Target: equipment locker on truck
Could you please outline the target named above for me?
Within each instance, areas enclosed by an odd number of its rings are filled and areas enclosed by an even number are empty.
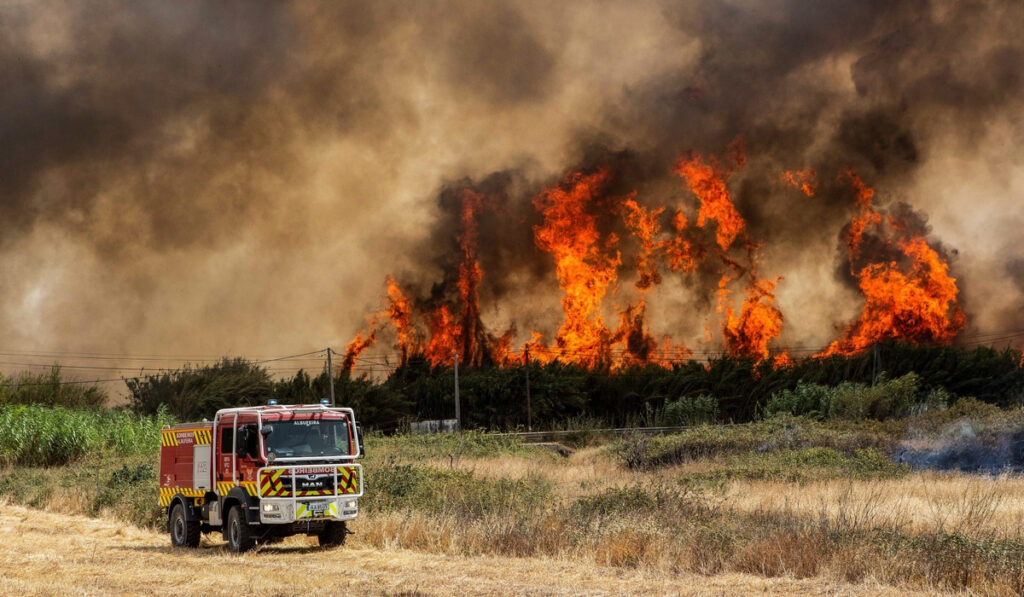
[[[220,530],[234,553],[251,550],[258,544],[297,534],[316,535],[323,546],[342,546],[348,533],[347,522],[358,515],[358,498],[363,495],[362,467],[354,461],[363,455],[362,437],[352,409],[317,405],[276,405],[272,400],[270,405],[219,410],[212,421],[182,424],[162,430],[159,504],[165,508],[172,545],[197,548],[201,534]]]

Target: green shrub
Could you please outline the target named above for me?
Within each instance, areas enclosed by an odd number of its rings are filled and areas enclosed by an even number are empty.
[[[224,358],[218,363],[196,367],[187,364],[184,368],[159,375],[130,378],[124,380],[129,391],[131,408],[137,413],[148,415],[157,414],[161,408],[172,413],[181,420],[197,420],[203,417],[212,417],[218,409],[263,404],[273,393],[274,385],[266,368],[240,358]]]
[[[909,373],[899,378],[883,381],[873,386],[845,382],[840,384],[832,391],[827,410],[830,418],[847,420],[869,418],[878,420],[904,416],[910,412],[918,397],[919,377],[914,373]]]
[[[953,418],[971,418],[982,419],[999,416],[1002,411],[998,406],[980,401],[973,397],[964,397],[957,400],[949,407],[947,415]]]
[[[828,418],[846,420],[872,419],[879,420],[902,417],[912,413],[942,408],[951,401],[951,394],[940,386],[922,394],[920,390],[920,377],[913,372],[892,380],[883,379],[873,386],[861,383],[843,382],[833,387],[812,383],[799,382],[794,390],[785,390],[772,394],[762,410],[765,418],[786,414],[822,419]]]
[[[805,416],[819,419],[824,418],[823,405],[828,405],[831,400],[832,388],[818,384],[799,382],[794,390],[786,390],[772,394],[764,408],[764,417],[769,417],[784,413],[796,416]]]
[[[694,396],[684,396],[674,401],[670,401],[666,399],[664,409],[664,421],[667,426],[686,426],[714,422],[718,413],[718,402],[715,397],[705,394]]]
[[[7,405],[28,405],[61,406],[72,408],[98,408],[103,406],[107,399],[107,394],[100,386],[74,382],[63,377],[60,365],[54,365],[49,371],[40,373],[22,372],[8,378],[0,374],[0,407]]]

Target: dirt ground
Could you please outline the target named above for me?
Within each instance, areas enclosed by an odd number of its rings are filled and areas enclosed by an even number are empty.
[[[119,525],[112,521],[64,515],[0,503],[0,595],[207,595],[453,595],[730,595],[741,594],[860,595],[913,594],[872,583],[850,585],[818,579],[765,578],[733,574],[706,576],[603,567],[565,560],[487,557],[453,557],[407,550],[384,551],[360,547],[356,534],[344,548],[323,551],[304,536],[240,557],[227,552],[218,534],[206,537],[200,550],[171,549],[167,535]]]

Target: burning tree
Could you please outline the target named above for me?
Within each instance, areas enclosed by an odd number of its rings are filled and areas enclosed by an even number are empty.
[[[498,208],[499,201],[480,189],[464,188],[457,193],[458,216],[454,236],[457,258],[451,282],[441,284],[440,298],[414,298],[394,277],[386,277],[386,305],[348,345],[342,369],[351,370],[360,354],[376,344],[385,325],[393,328],[401,363],[420,356],[433,366],[451,365],[456,355],[465,365],[517,365],[529,358],[542,364],[556,360],[591,369],[654,365],[669,367],[693,356],[692,351],[669,334],[653,333],[647,314],[668,271],[680,276],[688,286],[716,279],[704,291],[715,298],[718,321],[706,324],[706,343],[714,342],[714,328],[721,331],[721,352],[727,355],[784,365],[793,361],[785,352],[772,351],[772,344],[783,332],[785,320],[774,295],[782,276],[759,276],[761,247],[729,191],[731,176],[744,168],[747,160],[742,141],[736,141],[724,160],[688,152],[677,160],[671,172],[681,180],[685,196],[678,205],[648,205],[637,189],[623,189],[615,169],[608,164],[569,171],[560,181],[534,194],[531,204],[538,222],[532,226],[533,248],[549,260],[561,294],[562,321],[550,338],[540,330],[530,330],[525,340],[519,339],[515,325],[497,334],[488,330],[482,319],[480,289],[486,275],[479,253],[481,216]],[[857,210],[843,234],[849,267],[865,299],[862,313],[820,356],[857,353],[884,339],[948,345],[965,324],[955,279],[949,275],[947,262],[904,217],[880,212],[871,204],[875,192],[850,170]],[[809,168],[782,172],[780,179],[812,198],[817,191],[817,172]],[[605,321],[606,301],[614,297],[618,324],[611,328]],[[636,277],[630,288],[622,285],[620,278],[627,272]],[[633,300],[620,301],[619,292],[632,291]]]

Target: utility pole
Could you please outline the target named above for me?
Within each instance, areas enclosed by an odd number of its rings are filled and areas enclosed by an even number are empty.
[[[455,406],[456,430],[461,430],[461,424],[460,401],[458,375],[458,352],[454,351],[454,388],[455,392],[454,396]]]
[[[878,370],[880,362],[878,343],[876,342],[873,347],[873,362],[872,383],[872,387],[876,386],[877,376]]]
[[[327,346],[327,370],[329,382],[330,394],[330,403],[333,408],[335,405],[335,388],[334,383],[332,361],[331,357],[332,349]]]
[[[529,345],[527,344],[524,349],[526,370],[526,390],[528,425],[528,431],[532,431],[532,410],[531,405],[530,382],[530,368],[529,349]]]

